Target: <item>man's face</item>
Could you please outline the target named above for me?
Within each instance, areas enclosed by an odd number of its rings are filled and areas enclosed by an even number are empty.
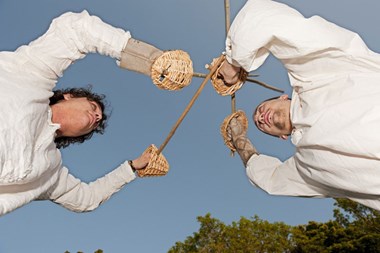
[[[58,103],[62,106],[64,106],[65,117],[63,122],[61,122],[61,135],[68,137],[76,137],[84,135],[89,133],[95,129],[99,124],[99,122],[102,118],[102,111],[98,103],[91,101],[84,97],[73,97],[69,94],[64,94],[64,100]]]
[[[277,136],[283,139],[287,139],[292,130],[292,125],[290,119],[290,101],[287,95],[283,95],[278,98],[271,100],[266,101],[260,104],[256,109],[253,116],[253,120],[255,123],[258,129],[265,133],[275,136]]]

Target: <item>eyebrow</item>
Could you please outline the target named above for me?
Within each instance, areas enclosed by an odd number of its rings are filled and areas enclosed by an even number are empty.
[[[90,100],[89,100],[91,104],[95,104],[96,108],[96,109],[100,109],[100,111],[102,111],[101,107],[96,101]]]
[[[257,114],[258,109],[261,104],[259,104],[256,108],[253,114],[253,120],[257,128],[258,128],[257,122],[256,122],[255,118],[256,112]]]

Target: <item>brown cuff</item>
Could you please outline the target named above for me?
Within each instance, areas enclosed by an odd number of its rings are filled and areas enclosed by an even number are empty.
[[[127,44],[123,50],[121,54],[120,67],[123,68],[144,74],[144,75],[151,76],[151,67],[156,58],[160,56],[164,52],[159,49],[147,43],[131,38],[130,37]]]

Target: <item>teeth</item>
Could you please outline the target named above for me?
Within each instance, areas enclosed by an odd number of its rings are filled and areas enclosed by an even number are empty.
[[[266,114],[266,121],[269,126],[270,124],[270,111],[268,110]]]

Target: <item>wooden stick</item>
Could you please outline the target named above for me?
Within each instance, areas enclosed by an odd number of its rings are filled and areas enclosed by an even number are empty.
[[[174,134],[180,124],[191,108],[195,101],[199,96],[201,92],[207,83],[208,81],[217,69],[223,60],[223,57],[219,57],[219,59],[218,59],[210,70],[210,72],[208,73],[198,89],[185,109],[175,124],[167,137],[158,150],[157,154],[160,154]]]
[[[231,112],[234,113],[236,112],[236,92],[232,94],[231,95]]]
[[[193,77],[205,78],[207,75],[207,74],[200,73],[194,72],[193,75]]]
[[[284,91],[276,87],[270,85],[258,80],[254,79],[247,78],[246,81],[258,84],[259,85],[272,90],[282,93],[284,93]],[[200,73],[193,73],[193,76],[196,77],[201,78],[205,78],[206,76],[206,74]],[[251,76],[259,76],[257,75],[248,75]]]
[[[230,27],[230,2],[229,0],[225,0],[225,21],[226,37],[227,37]],[[231,107],[232,113],[236,112],[236,99],[235,94],[234,92],[231,96]]]
[[[246,81],[252,82],[264,87],[278,92],[283,93],[284,93],[284,90],[282,90],[273,86],[267,84],[261,81],[259,81],[255,79],[251,79],[247,78]]]
[[[197,72],[193,72],[193,77],[204,78],[206,77],[206,74]],[[248,74],[248,77],[257,77],[260,75],[258,74]]]
[[[229,0],[225,0],[225,21],[226,33],[226,37],[230,28],[230,2]]]
[[[225,18],[226,26],[225,24],[226,30],[226,36],[227,38],[228,34],[230,27],[230,2],[229,0],[225,0]],[[234,113],[236,112],[236,93],[233,93],[231,96],[231,112]],[[231,151],[230,153],[232,157],[234,154],[235,153]]]

